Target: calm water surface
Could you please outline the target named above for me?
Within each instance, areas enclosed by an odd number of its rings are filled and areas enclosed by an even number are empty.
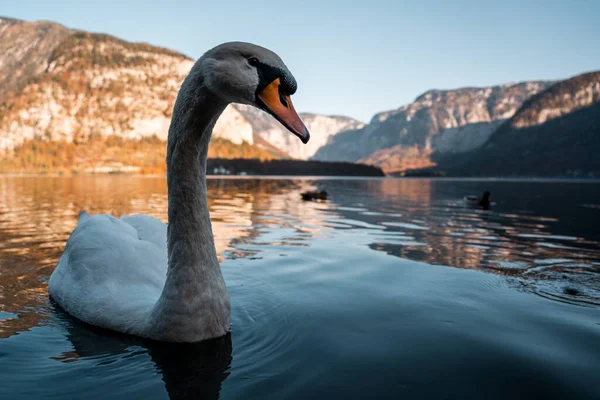
[[[88,327],[62,312],[47,296],[47,282],[81,209],[112,214],[148,213],[166,222],[166,182],[163,178],[108,176],[100,177],[50,178],[0,177],[0,399],[187,398],[285,399],[289,398],[600,399],[600,183],[363,179],[209,179],[209,200],[217,248],[232,301],[232,332],[228,337],[195,345],[164,345]],[[465,208],[460,199],[466,194],[479,194],[487,188],[497,204],[490,212]],[[301,191],[324,188],[331,194],[328,202],[302,202]]]

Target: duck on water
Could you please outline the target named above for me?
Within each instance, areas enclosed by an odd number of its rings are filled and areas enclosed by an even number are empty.
[[[488,191],[484,191],[482,197],[478,197],[474,195],[469,195],[464,197],[464,200],[467,205],[474,207],[479,207],[485,210],[489,210],[491,203],[490,204],[491,193]]]
[[[206,167],[208,146],[215,123],[228,104],[233,102],[251,105],[269,113],[304,143],[309,142],[309,132],[295,110],[290,97],[297,89],[296,80],[278,55],[267,49],[250,43],[230,42],[218,46],[208,51],[196,62],[182,84],[175,103],[168,135],[167,152],[168,225],[149,215],[133,215],[116,218],[108,214],[89,215],[84,211],[80,213],[78,223],[68,240],[57,266],[49,280],[49,294],[66,312],[91,325],[155,340],[173,342],[197,342],[226,335],[230,328],[230,298],[217,258],[207,200]]]
[[[301,198],[305,201],[327,200],[327,193],[324,189],[320,191],[309,191],[301,193]]]

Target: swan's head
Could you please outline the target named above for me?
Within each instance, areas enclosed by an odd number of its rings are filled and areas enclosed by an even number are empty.
[[[270,114],[305,143],[309,141],[310,136],[309,132],[295,110],[290,97],[296,92],[297,86],[296,80],[278,55],[267,49],[253,44],[241,42],[228,42],[220,45],[206,52],[198,61],[195,67],[202,75],[204,86],[227,103],[238,103],[252,105]]]

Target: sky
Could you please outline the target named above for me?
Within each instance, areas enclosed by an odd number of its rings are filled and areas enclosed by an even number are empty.
[[[350,116],[366,122],[377,112],[398,108],[430,89],[450,89],[467,86],[485,86],[519,81],[564,79],[587,71],[600,70],[600,0],[447,1],[355,0],[336,1],[318,0],[291,1],[231,0],[217,1],[187,0],[100,0],[96,1],[20,0],[3,2],[0,15],[31,21],[44,20],[54,21],[71,28],[110,34],[129,41],[141,41],[175,50],[195,59],[217,44],[234,40],[252,42],[271,49],[280,55],[298,82],[298,90],[293,99],[296,109],[305,112]]]

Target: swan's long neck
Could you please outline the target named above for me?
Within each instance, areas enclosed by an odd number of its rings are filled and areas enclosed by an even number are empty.
[[[202,87],[201,82],[193,83],[197,91],[184,90],[192,83],[186,80],[175,105],[168,139],[167,160],[168,203],[168,257],[170,274],[182,269],[206,269],[207,264],[218,267],[207,201],[206,182],[206,166],[208,147],[214,125],[226,105]]]
[[[196,341],[225,334],[229,328],[230,316],[229,297],[217,258],[207,200],[206,167],[208,147],[213,128],[218,118],[227,105],[204,87],[200,77],[192,73],[185,79],[174,107],[168,140],[167,158],[168,210],[168,269],[166,281],[161,295],[152,312],[151,323],[163,336],[166,331],[172,331],[172,336],[177,340]]]

